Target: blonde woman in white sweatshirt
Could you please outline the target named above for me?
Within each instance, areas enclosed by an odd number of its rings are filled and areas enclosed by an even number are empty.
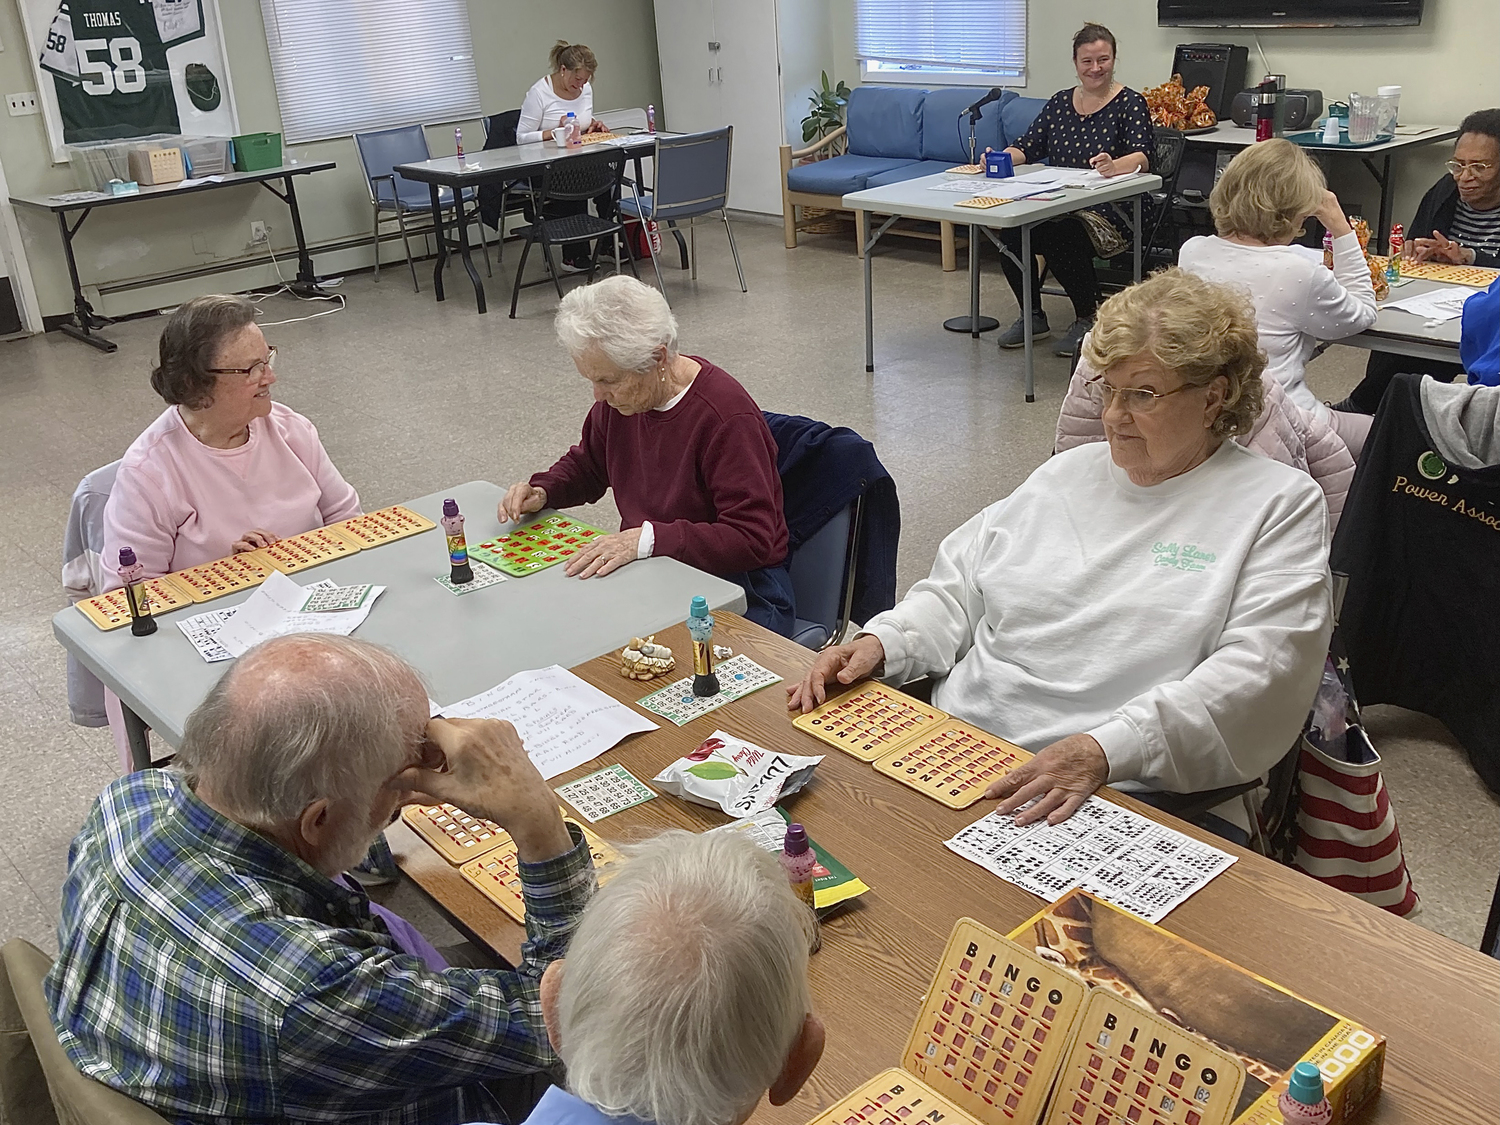
[[[871,619],[853,642],[823,651],[804,680],[788,689],[789,708],[806,711],[870,674],[897,685],[927,674],[935,678],[933,704],[1037,754],[987,790],[1007,813],[1035,799],[1016,821],[1063,821],[1106,781],[1150,799],[1152,792],[1199,793],[1260,778],[1293,745],[1317,690],[1332,626],[1325,504],[1313,478],[1228,440],[1251,427],[1261,410],[1264,357],[1243,295],[1172,268],[1103,303],[1084,351],[1100,375],[1090,390],[1100,400],[1108,443],[1088,443],[1053,456],[1010,495],[983,510],[943,540],[931,573],[894,608]],[[1245,823],[1243,813],[1222,805],[1219,814]]]
[[[1338,340],[1370,328],[1377,316],[1377,304],[1368,267],[1356,235],[1334,193],[1328,190],[1322,171],[1300,147],[1281,138],[1251,145],[1233,158],[1209,196],[1217,235],[1190,239],[1178,254],[1180,267],[1205,279],[1246,289],[1254,301],[1260,346],[1267,354],[1266,377],[1277,380],[1295,404],[1334,427],[1357,460],[1373,420],[1370,416],[1334,411],[1315,397],[1304,381],[1304,368],[1319,340]],[[1317,250],[1292,245],[1307,218],[1316,218],[1333,236],[1333,270],[1326,269]]]

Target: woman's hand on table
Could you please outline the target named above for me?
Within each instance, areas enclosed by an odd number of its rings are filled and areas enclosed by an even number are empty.
[[[232,553],[244,553],[271,546],[279,541],[279,537],[262,529],[253,529],[246,532],[232,544]]]
[[[824,702],[829,695],[874,673],[883,666],[885,655],[882,643],[876,636],[865,634],[848,643],[823,650],[817,657],[803,680],[787,687],[788,709],[807,713]],[[827,689],[831,681],[833,692]]]
[[[1146,164],[1139,153],[1131,153],[1117,159],[1105,152],[1100,152],[1090,159],[1090,166],[1102,176],[1108,178],[1143,171]]]
[[[526,482],[513,485],[509,488],[497,507],[497,519],[503,523],[519,521],[523,516],[540,510],[546,506],[547,496],[545,489],[535,487]]]
[[[593,119],[588,127],[583,131],[586,133],[600,133],[609,131],[608,127],[603,123],[597,119]]]
[[[1405,243],[1403,247],[1403,256],[1415,262],[1434,261],[1460,265],[1472,265],[1476,257],[1474,253],[1457,242],[1449,239],[1439,231],[1433,230],[1433,238],[1416,238]]]
[[[1070,817],[1109,777],[1109,763],[1099,743],[1088,734],[1073,734],[1049,745],[1029,761],[1014,769],[986,789],[985,798],[1001,799],[997,811],[1010,814],[1036,798],[1035,804],[1016,814],[1015,820],[1018,825],[1028,824],[1046,817],[1048,824],[1058,824]]]
[[[593,543],[582,553],[570,560],[566,565],[565,570],[568,576],[583,578],[606,575],[638,558],[641,528],[637,527],[609,535]]]

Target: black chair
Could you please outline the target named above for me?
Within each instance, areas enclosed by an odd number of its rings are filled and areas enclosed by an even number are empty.
[[[481,184],[478,190],[479,212],[482,222],[499,232],[497,258],[503,264],[505,217],[511,214],[522,213],[533,200],[533,186],[529,177],[502,182]],[[484,120],[485,136],[484,150],[514,147],[517,143],[517,129],[521,109],[513,109],[487,116]]]
[[[627,156],[617,149],[613,152],[591,153],[557,159],[544,170],[533,210],[535,218],[526,230],[526,237],[513,288],[510,318],[515,319],[520,288],[546,283],[547,277],[523,283],[522,278],[531,246],[540,242],[550,277],[561,300],[563,294],[558,266],[551,247],[611,237],[615,238],[617,271],[619,267],[618,240],[624,229],[618,218],[601,218],[585,212],[553,217],[546,216],[547,204],[553,202],[584,203],[601,195],[617,198]],[[597,271],[597,259],[595,255],[586,279],[592,281]],[[626,254],[632,274],[639,278],[634,259]]]

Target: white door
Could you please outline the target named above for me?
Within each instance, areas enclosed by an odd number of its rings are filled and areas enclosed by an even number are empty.
[[[782,213],[778,146],[785,142],[777,30],[777,16],[775,0],[713,0],[715,32],[720,46],[713,74],[719,89],[723,115],[721,123],[734,125],[730,206],[735,209],[770,214]]]
[[[658,127],[675,132],[695,132],[713,128],[722,123],[714,53],[709,46],[714,40],[714,7],[708,0],[656,0],[655,9],[663,105]]]

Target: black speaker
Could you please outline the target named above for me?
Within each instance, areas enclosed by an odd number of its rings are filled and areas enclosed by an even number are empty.
[[[1300,131],[1310,129],[1322,115],[1324,102],[1321,90],[1311,89],[1287,89],[1282,96],[1283,105],[1278,113],[1286,131]],[[1244,127],[1254,127],[1257,92],[1253,89],[1247,89],[1235,95],[1232,102],[1232,119],[1235,124]]]
[[[1226,44],[1196,43],[1176,45],[1171,73],[1181,75],[1183,88],[1190,91],[1196,87],[1205,85],[1209,87],[1207,104],[1221,121],[1230,119],[1233,96],[1244,87],[1248,56],[1248,47]]]

